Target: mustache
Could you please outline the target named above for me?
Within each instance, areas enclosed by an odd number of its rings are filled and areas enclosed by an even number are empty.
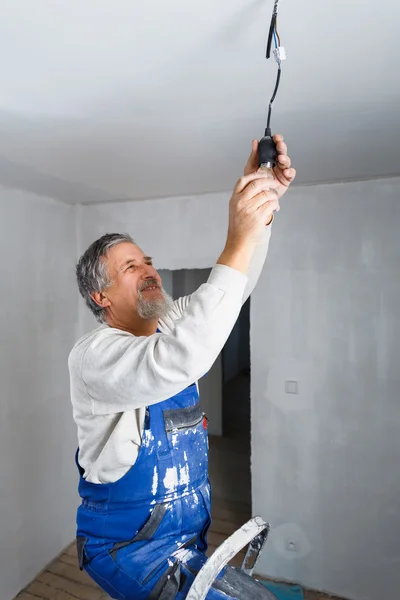
[[[161,287],[159,283],[156,279],[147,279],[141,286],[139,289],[139,291],[143,291],[149,287],[153,287],[155,286],[159,289],[161,289]]]

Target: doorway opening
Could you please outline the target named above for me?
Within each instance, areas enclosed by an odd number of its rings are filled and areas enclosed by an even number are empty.
[[[210,442],[209,461],[209,471],[212,488],[213,505],[219,512],[224,513],[233,506],[242,523],[251,515],[251,419],[250,386],[251,371],[250,358],[250,298],[243,306],[239,317],[222,351],[211,369],[199,382],[200,401],[203,411],[209,416],[209,438]],[[175,271],[159,270],[164,287],[174,300],[182,296],[190,295],[208,280],[211,269],[184,269]]]

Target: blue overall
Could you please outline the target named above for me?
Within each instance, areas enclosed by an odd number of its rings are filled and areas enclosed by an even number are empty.
[[[77,513],[77,543],[80,568],[84,568],[96,583],[113,598],[129,600],[149,599],[154,600],[182,599],[186,597],[194,578],[206,560],[207,532],[211,522],[211,504],[208,474],[208,451],[207,418],[200,410],[197,386],[193,384],[168,400],[149,406],[146,413],[142,443],[136,462],[124,476],[114,483],[94,484],[86,481],[76,455],[76,460],[80,473],[79,491],[82,501]],[[263,586],[238,570],[229,567],[222,572],[207,596],[211,600],[226,600],[230,598],[270,598]],[[248,590],[249,585],[258,587]],[[243,595],[238,591],[243,588]]]

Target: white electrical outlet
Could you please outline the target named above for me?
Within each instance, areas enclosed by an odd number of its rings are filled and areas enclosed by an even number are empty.
[[[298,395],[299,393],[299,389],[298,382],[296,381],[286,381],[285,384],[285,390],[286,394],[291,394]]]
[[[286,542],[286,550],[290,552],[299,552],[299,544],[298,540],[292,539],[287,539]]]

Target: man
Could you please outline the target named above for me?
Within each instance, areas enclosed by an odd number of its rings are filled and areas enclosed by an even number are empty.
[[[206,283],[190,296],[173,302],[163,290],[161,280],[149,257],[126,235],[108,234],[93,243],[79,260],[77,271],[79,290],[102,325],[78,341],[69,356],[71,395],[79,442],[77,462],[80,473],[79,491],[82,499],[77,516],[77,542],[80,565],[113,599],[184,599],[195,576],[204,563],[211,509],[207,462],[207,419],[200,411],[196,383],[210,368],[222,349],[235,323],[243,303],[254,288],[266,256],[274,212],[279,210],[279,200],[295,177],[282,136],[276,136],[278,159],[273,181],[257,171],[258,160],[257,141],[253,142],[252,152],[245,168],[245,175],[236,184],[229,206],[228,232],[225,247]],[[206,598],[271,598],[266,588],[246,575],[229,567],[223,571]]]

